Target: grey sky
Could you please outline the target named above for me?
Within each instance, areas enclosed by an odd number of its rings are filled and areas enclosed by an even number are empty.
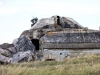
[[[19,37],[22,32],[23,31],[27,29],[30,29],[31,25],[30,19],[31,21],[32,17],[38,17],[39,19],[53,16],[54,15],[64,16],[73,18],[74,19],[80,24],[86,27],[89,27],[91,29],[99,29],[100,24],[99,19],[100,21],[100,0],[0,0],[0,37],[1,35],[0,40],[0,44],[6,42],[11,43],[15,38]]]

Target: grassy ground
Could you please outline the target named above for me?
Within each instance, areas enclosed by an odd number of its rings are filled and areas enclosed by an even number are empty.
[[[37,61],[24,63],[16,64],[0,65],[0,75],[100,75],[100,56],[96,55],[85,55],[87,56],[82,56],[71,58],[66,58],[65,60],[57,62],[58,61]]]

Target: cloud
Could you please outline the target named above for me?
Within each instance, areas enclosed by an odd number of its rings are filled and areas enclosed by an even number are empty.
[[[41,14],[39,13],[43,14],[47,14],[46,13],[50,14],[54,14],[59,13],[57,14],[62,13],[62,14],[65,13],[68,14],[66,13],[79,14],[92,15],[96,14],[94,15],[100,15],[100,7],[99,6],[95,6],[94,4],[94,6],[82,5],[74,3],[69,2],[65,2],[61,1],[63,2],[59,2],[53,1],[54,2],[48,1],[43,1],[45,2],[41,1],[43,2],[37,2],[33,4],[34,5],[29,8],[27,6],[26,9],[28,9],[30,11],[35,12]]]
[[[2,2],[0,0],[0,4],[2,4]]]
[[[20,11],[20,9],[16,8],[0,8],[0,15],[8,15],[13,14]]]
[[[100,15],[100,7],[95,5],[93,6],[86,5],[82,5],[78,3],[74,3],[65,1],[37,1],[39,0],[35,1],[34,3],[30,3],[30,5],[26,6],[20,6],[20,8],[14,8],[16,7],[10,8],[0,8],[0,15],[8,15],[13,14],[17,12],[19,12],[25,10],[29,12],[33,12],[39,14],[44,14],[42,15],[47,14],[77,14],[92,15]],[[3,3],[1,2],[0,2],[1,4]]]

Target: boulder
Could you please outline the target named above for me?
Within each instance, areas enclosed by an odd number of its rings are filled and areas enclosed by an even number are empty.
[[[34,55],[35,53],[35,47],[31,41],[30,40],[30,39],[23,35],[22,36],[18,38],[13,41],[14,47],[16,48],[17,52],[22,52],[29,51],[30,50]]]
[[[29,62],[30,61],[34,60],[34,54],[30,51],[29,50],[25,52],[18,52],[18,53],[13,55],[12,63],[17,63],[25,61]]]

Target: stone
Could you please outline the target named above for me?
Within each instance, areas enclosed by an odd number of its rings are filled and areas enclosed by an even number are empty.
[[[35,47],[29,39],[30,38],[26,38],[28,37],[22,35],[22,36],[14,40],[13,43],[14,47],[11,47],[13,46],[6,48],[8,49],[4,49],[0,48],[0,63],[4,63],[2,64],[7,63],[15,63],[27,61],[31,61],[31,60],[35,59]]]
[[[60,49],[56,50],[58,49],[51,49],[53,50],[48,49],[44,49],[43,52],[43,57],[40,58],[41,61],[44,61],[50,59],[58,61],[60,61],[67,57],[68,55],[68,54],[67,50],[62,49],[64,50]]]
[[[30,51],[29,50],[25,52],[18,52],[18,53],[13,55],[12,63],[17,63],[27,61],[27,62],[31,61],[35,59],[34,56],[34,54]]]
[[[73,19],[68,17],[62,17],[55,15],[55,16],[50,17],[52,18],[45,18],[38,20],[36,24],[34,24],[34,27],[33,25],[29,31],[39,29],[44,29],[47,28],[45,29],[54,28],[60,28],[58,27],[65,28],[72,28],[79,29],[83,29],[85,28]]]
[[[0,45],[0,48],[5,49],[12,47],[13,47],[13,44],[4,43]]]
[[[21,37],[23,35],[30,38],[31,40],[33,36],[32,37],[33,31],[26,30],[22,32],[20,36]]]
[[[30,30],[35,29],[40,29],[47,25],[51,25],[51,26],[55,24],[54,18],[53,17],[51,18],[45,18],[38,20],[38,21],[35,25],[34,23],[34,27],[33,25]]]
[[[0,54],[6,56],[6,57],[10,57],[12,54],[7,50],[0,48]]]
[[[27,37],[23,35],[24,36],[22,36],[18,38],[13,41],[14,47],[16,48],[17,52],[24,52],[29,50],[35,54],[35,47],[31,41],[30,41],[28,37],[27,39]]]
[[[13,54],[17,53],[17,51],[15,47],[11,47],[7,49],[9,50],[8,51]]]
[[[0,63],[4,64],[5,63],[10,63],[12,60],[12,58],[4,56],[5,55],[0,55]]]
[[[78,23],[73,19],[68,17],[60,17],[60,24],[62,28],[71,28],[80,29],[84,29],[84,27]]]

